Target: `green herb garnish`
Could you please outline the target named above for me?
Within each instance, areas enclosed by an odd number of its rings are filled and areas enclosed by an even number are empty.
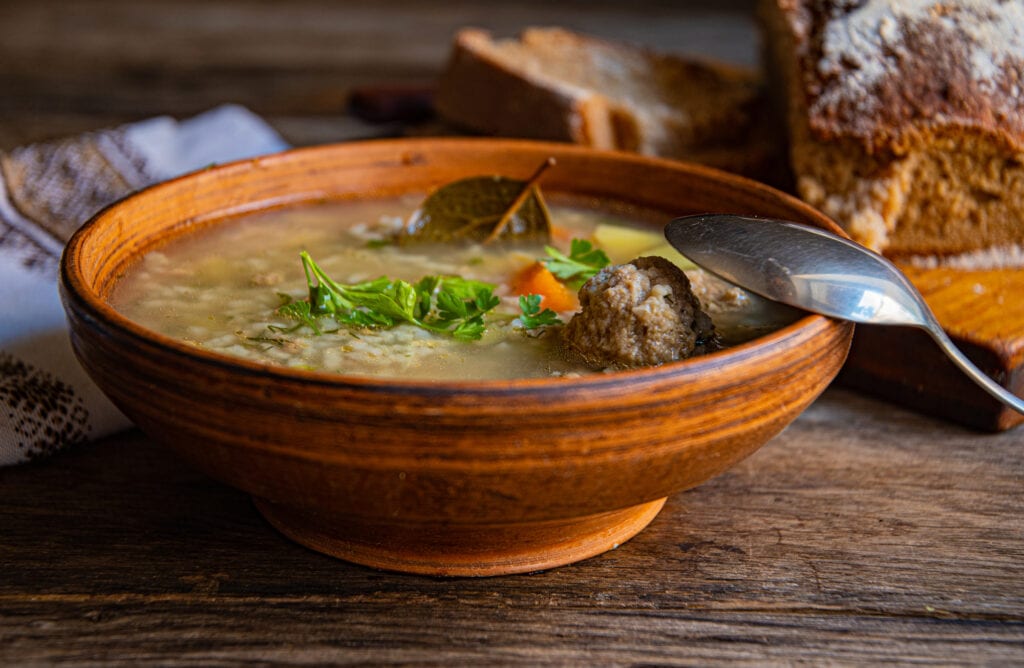
[[[570,247],[570,252],[567,256],[552,246],[545,246],[545,252],[550,258],[542,261],[545,265],[557,278],[576,286],[580,285],[610,263],[608,256],[601,250],[597,249],[588,241],[580,239],[572,239]]]
[[[300,323],[297,327],[303,325],[310,327],[316,336],[322,334],[316,319],[311,312],[310,303],[305,301],[291,301],[277,308],[277,312],[282,315],[296,320]],[[294,328],[286,330],[282,328],[280,331],[292,331]],[[272,327],[273,331],[278,331],[277,329]]]
[[[540,306],[542,298],[541,295],[533,294],[528,295],[523,295],[519,297],[519,304],[521,311],[519,319],[525,329],[529,330],[547,326],[563,324],[554,311],[548,308],[541,311]]]
[[[281,337],[274,337],[262,335],[256,336],[249,336],[239,333],[244,345],[256,348],[262,351],[266,351],[272,347],[282,347],[289,343],[288,339]],[[258,344],[267,344],[265,345],[256,345]]]
[[[381,277],[374,280],[355,284],[341,284],[328,277],[307,252],[300,253],[309,289],[309,299],[283,305],[277,312],[308,326],[319,336],[316,318],[328,315],[342,325],[354,328],[390,328],[402,323],[409,323],[430,331],[447,334],[459,340],[479,340],[485,330],[483,315],[501,302],[493,293],[494,285],[454,276],[428,276],[415,283]]]

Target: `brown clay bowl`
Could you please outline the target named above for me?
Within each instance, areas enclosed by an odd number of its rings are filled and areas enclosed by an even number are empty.
[[[706,168],[625,154],[597,152],[566,145],[494,140],[419,139],[356,143],[299,150],[210,169],[149,188],[102,211],[71,239],[61,263],[61,287],[75,351],[91,377],[140,428],[215,478],[250,493],[270,523],[300,543],[350,561],[386,569],[440,575],[490,575],[540,570],[612,550],[652,521],[668,495],[699,485],[755,451],[792,421],[831,381],[846,357],[853,326],[811,314],[767,336],[721,352],[655,368],[578,378],[474,382],[414,382],[366,379],[269,367],[199,350],[143,328],[112,309],[106,299],[121,276],[144,253],[167,240],[242,214],[295,203],[420,193],[460,177],[498,172],[525,179],[547,156],[557,157],[557,167],[545,175],[544,190],[629,203],[664,212],[665,219],[694,212],[732,212],[795,220],[838,231],[827,218],[794,199],[762,185]]]

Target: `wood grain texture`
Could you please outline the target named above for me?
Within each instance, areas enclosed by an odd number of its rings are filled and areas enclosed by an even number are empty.
[[[1024,448],[1012,433],[984,437],[838,390],[830,390],[779,437],[725,474],[694,490],[674,496],[648,529],[616,551],[550,572],[491,579],[443,579],[387,574],[347,564],[294,545],[265,524],[246,496],[200,475],[135,431],[50,461],[0,472],[0,662],[129,665],[151,662],[173,665],[253,662],[477,665],[481,663],[514,664],[688,665],[718,662],[1003,665],[1024,662],[1024,559],[1021,482]]]
[[[850,386],[936,416],[986,431],[1000,431],[1013,428],[1024,422],[1024,416],[1003,405],[977,386],[955,366],[924,332],[908,328],[860,326],[841,380]],[[923,295],[942,326],[954,341],[982,371],[1019,396],[1024,396],[1024,292],[1024,270],[1012,269],[973,271],[946,268],[930,269],[903,267],[908,277]]]

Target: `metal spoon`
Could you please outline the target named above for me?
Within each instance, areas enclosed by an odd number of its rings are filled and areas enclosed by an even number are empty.
[[[790,222],[725,214],[709,214],[683,217],[672,221],[665,227],[665,235],[670,244],[696,264],[730,282],[769,299],[835,318],[862,323],[915,326],[928,332],[957,366],[992,396],[1019,412],[1024,413],[1024,400],[1011,393],[980,371],[950,340],[917,290],[900,270],[883,257],[859,245],[823,230]]]

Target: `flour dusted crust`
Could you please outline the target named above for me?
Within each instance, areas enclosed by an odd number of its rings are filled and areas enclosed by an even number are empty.
[[[1024,235],[1024,4],[1019,0],[763,0],[762,11],[770,53],[769,67],[779,76],[787,108],[792,160],[799,195],[837,220],[856,240],[892,256],[957,256],[961,264],[993,265],[1020,258]]]
[[[619,149],[666,157],[685,158],[749,174],[763,168],[776,154],[777,137],[768,137],[759,123],[762,88],[758,76],[743,69],[674,57],[557,28],[528,28],[516,39],[495,39],[485,31],[468,27],[456,35],[450,60],[439,81],[435,105],[442,118],[460,127],[483,134],[565,141],[605,149]]]

